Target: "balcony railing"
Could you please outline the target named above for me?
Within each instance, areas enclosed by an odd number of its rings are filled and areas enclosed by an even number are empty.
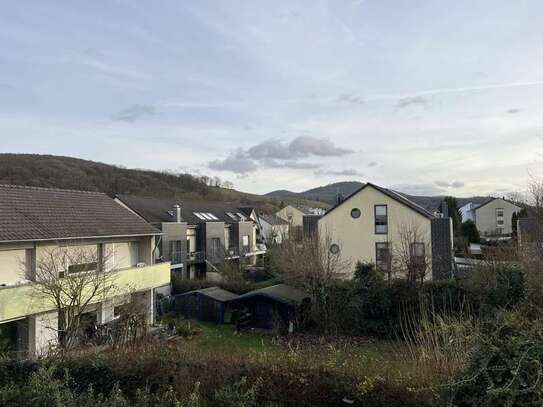
[[[0,287],[0,321],[15,319],[38,313],[49,311],[55,308],[54,304],[46,299],[37,291],[33,282],[29,282],[18,285],[5,287]],[[162,286],[170,283],[170,263],[160,263],[154,265],[133,267],[115,271],[111,271],[111,284],[112,286],[111,297],[149,289]],[[95,302],[102,301],[97,297]]]

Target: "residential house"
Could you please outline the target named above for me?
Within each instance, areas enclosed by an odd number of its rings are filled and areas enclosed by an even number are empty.
[[[513,213],[517,213],[521,211],[521,207],[509,201],[502,198],[490,198],[485,201],[479,203],[469,202],[460,207],[459,211],[462,217],[462,221],[472,220],[475,224],[481,236],[489,239],[496,238],[500,238],[506,236],[511,236],[512,230],[512,219]]]
[[[345,262],[352,263],[350,268],[353,272],[357,261],[375,264],[378,269],[390,275],[394,264],[400,261],[408,261],[410,266],[415,265],[425,271],[426,277],[447,278],[451,275],[453,239],[451,222],[449,218],[437,217],[397,192],[369,183],[366,183],[346,199],[338,204],[317,220],[318,234],[322,242],[330,245],[329,253],[339,255]]]
[[[38,296],[43,267],[51,259],[56,268],[51,268],[50,278],[68,279],[72,273],[95,272],[97,268],[107,267],[113,288],[106,298],[91,298],[86,318],[99,324],[111,321],[123,304],[138,303],[144,307],[149,324],[153,322],[154,292],[170,285],[170,264],[154,264],[155,243],[161,232],[140,218],[116,203],[105,194],[99,193],[7,185],[0,185],[0,331],[11,350],[37,355],[44,354],[57,343],[63,327],[59,323],[59,315],[52,300]],[[78,252],[85,253],[85,257],[77,257]],[[105,265],[96,259],[106,259]]]
[[[262,236],[266,244],[281,244],[284,239],[288,239],[290,223],[274,214],[270,214],[268,215],[260,215],[260,223],[262,232]]]
[[[172,271],[178,273],[184,278],[197,278],[220,279],[221,265],[225,262],[243,263],[250,265],[256,263],[257,258],[266,252],[266,247],[258,242],[258,220],[254,210],[220,202],[181,200],[173,198],[158,198],[123,195],[116,196],[117,202],[129,209],[163,232],[157,254],[160,259],[171,262]]]

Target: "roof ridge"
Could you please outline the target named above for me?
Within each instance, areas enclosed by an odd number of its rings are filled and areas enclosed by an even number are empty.
[[[96,191],[77,190],[73,189],[53,188],[34,186],[23,185],[11,184],[0,184],[0,188],[22,189],[31,190],[54,191],[60,192],[79,193],[87,194],[102,195],[106,195],[104,192]]]

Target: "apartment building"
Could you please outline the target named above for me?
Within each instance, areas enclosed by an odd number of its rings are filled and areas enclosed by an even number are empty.
[[[404,266],[413,265],[421,268],[427,278],[448,278],[451,274],[453,242],[451,222],[449,218],[437,217],[397,192],[369,183],[367,183],[320,218],[313,218],[317,224],[316,229],[322,242],[330,245],[328,250],[350,264],[353,272],[357,261],[375,264],[378,269],[389,275],[397,262],[404,261]]]
[[[57,278],[61,284],[67,284],[80,273],[97,273],[105,270],[112,289],[101,298],[91,298],[86,308],[86,317],[98,324],[106,323],[116,318],[120,307],[137,302],[145,311],[148,323],[153,323],[155,291],[170,285],[170,264],[155,264],[155,243],[162,234],[159,230],[116,203],[105,194],[100,193],[6,185],[0,185],[0,334],[10,350],[33,355],[41,355],[57,344],[63,328],[59,323],[59,314],[52,300],[38,295],[39,287],[43,282],[43,268],[53,263],[51,278]]]
[[[473,202],[469,202],[460,207],[459,210],[463,222],[467,220],[472,220],[475,224],[481,236],[488,238],[499,238],[505,236],[510,236],[512,232],[512,219],[513,213],[517,213],[521,211],[521,207],[509,201],[502,198],[490,198],[485,201],[479,203]]]
[[[170,198],[155,198],[124,195],[117,195],[116,201],[159,229],[164,232],[158,245],[157,259],[170,262],[172,270],[186,278],[192,279],[197,278],[220,279],[221,265],[225,262],[241,262],[248,265],[255,264],[258,256],[262,256],[266,251],[265,245],[259,242],[259,222],[256,213],[252,208],[242,207],[220,202],[181,200]]]

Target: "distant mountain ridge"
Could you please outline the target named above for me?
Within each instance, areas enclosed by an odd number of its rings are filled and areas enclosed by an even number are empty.
[[[344,197],[348,196],[364,185],[364,183],[355,181],[348,181],[344,182],[339,182],[314,188],[298,193],[286,190],[276,190],[264,195],[267,196],[276,198],[291,197],[291,198],[296,197],[320,201],[332,204],[336,203],[336,198],[338,194]]]
[[[271,192],[265,195],[276,198],[288,197],[293,198],[297,197],[314,200],[328,203],[332,205],[335,204],[338,192],[344,199],[351,195],[364,185],[364,183],[355,181],[348,181],[334,183],[314,188],[298,193],[286,190],[279,190]],[[432,213],[437,210],[447,195],[431,196],[413,196],[399,191],[395,191],[407,198],[428,211]],[[490,197],[486,196],[477,196],[473,197],[461,197],[457,198],[458,206],[462,206],[469,202],[480,203],[485,202]]]

